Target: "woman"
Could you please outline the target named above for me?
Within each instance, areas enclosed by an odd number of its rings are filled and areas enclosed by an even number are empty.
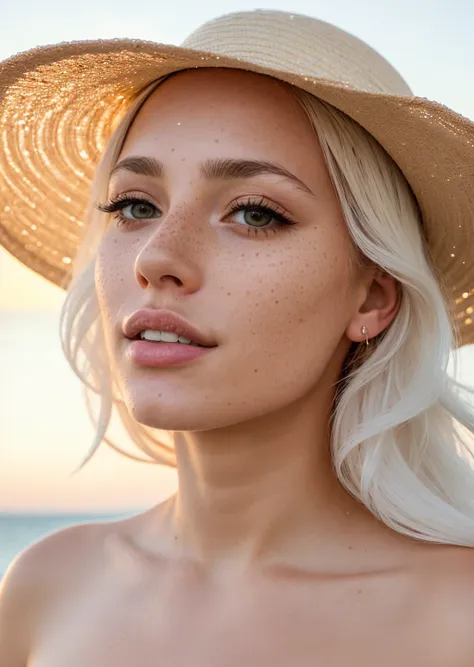
[[[166,502],[125,520],[77,526],[50,535],[23,552],[6,573],[1,599],[0,653],[4,667],[202,665],[465,666],[473,664],[474,546],[473,474],[469,446],[474,416],[446,369],[451,348],[474,341],[473,311],[473,124],[441,106],[412,96],[406,84],[386,61],[354,37],[315,19],[269,11],[227,15],[201,27],[181,48],[127,41],[65,44],[19,55],[4,66],[3,137],[3,244],[30,266],[68,289],[62,315],[63,347],[73,369],[100,401],[96,438],[87,460],[106,437],[111,411],[115,406],[134,443],[154,462],[177,466],[180,490]]]

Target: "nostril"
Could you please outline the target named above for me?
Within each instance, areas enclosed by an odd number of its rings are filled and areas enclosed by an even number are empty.
[[[170,280],[175,283],[175,285],[179,287],[183,286],[183,282],[178,277],[171,274],[167,274],[169,275],[163,275],[160,280],[160,282],[166,282]]]

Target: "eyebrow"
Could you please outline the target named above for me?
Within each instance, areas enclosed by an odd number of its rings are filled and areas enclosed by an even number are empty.
[[[276,175],[292,182],[300,189],[309,194],[314,195],[307,185],[293,174],[284,168],[271,162],[255,160],[227,159],[210,159],[200,165],[200,171],[207,181],[218,180],[225,180],[250,178],[259,175]],[[123,159],[111,171],[110,178],[118,172],[123,170],[155,178],[162,178],[165,171],[164,165],[155,158],[140,156],[134,156]]]

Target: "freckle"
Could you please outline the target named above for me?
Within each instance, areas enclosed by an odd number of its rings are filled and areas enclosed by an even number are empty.
[[[231,296],[231,293],[229,292],[228,291],[227,296]]]
[[[257,373],[258,371],[258,369],[254,369],[254,373]]]
[[[173,148],[171,148],[171,152],[174,152],[176,150]]]
[[[219,139],[215,139],[214,141],[215,143],[219,143]]]
[[[187,160],[186,159],[184,156],[181,161],[183,162]]]
[[[279,300],[277,300],[276,299],[275,304],[279,304]]]

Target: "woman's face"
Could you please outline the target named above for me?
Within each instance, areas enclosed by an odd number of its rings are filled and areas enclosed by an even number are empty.
[[[131,158],[151,158],[162,164],[162,173],[151,175],[118,168],[110,179],[109,197],[145,199],[145,204],[128,204],[118,213],[110,214],[110,223],[100,245],[96,266],[96,283],[108,349],[129,409],[139,422],[167,430],[207,430],[241,422],[276,411],[321,391],[331,393],[350,343],[344,332],[366,296],[359,271],[355,266],[347,229],[327,173],[318,141],[301,107],[283,86],[270,78],[233,70],[199,70],[177,74],[160,85],[146,102],[131,127],[118,162]],[[131,313],[144,307],[169,310],[181,316],[216,346],[193,361],[162,367],[140,365],[129,355],[133,343],[123,335],[122,324]],[[265,171],[249,161],[270,163],[293,176]]]

